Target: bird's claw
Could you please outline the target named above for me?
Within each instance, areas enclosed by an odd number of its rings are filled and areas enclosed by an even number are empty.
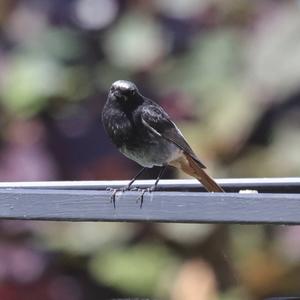
[[[110,197],[110,202],[114,204],[113,205],[114,209],[116,209],[116,201],[117,193],[120,192],[132,191],[136,191],[141,192],[136,201],[136,203],[140,202],[140,208],[142,208],[144,200],[144,194],[147,192],[151,193],[152,192],[155,190],[155,187],[153,186],[149,188],[145,188],[143,189],[135,187],[125,186],[126,187],[117,188],[107,187],[106,189],[107,191],[111,191],[112,193]]]
[[[116,195],[118,191],[121,191],[118,189],[112,189],[111,187],[110,191],[112,191],[112,193],[110,197],[110,203],[114,203],[113,204],[114,209],[116,209]]]
[[[136,201],[137,204],[140,200],[140,208],[142,208],[144,200],[144,194],[147,192],[151,193],[152,192],[155,190],[155,187],[149,187],[151,188],[138,189],[139,193],[140,191],[141,193],[138,197]]]
[[[107,187],[106,190],[112,192],[112,193],[110,197],[110,202],[113,203],[114,209],[116,209],[116,201],[117,193],[119,192],[123,192],[121,193],[128,191],[135,191],[139,189],[136,187],[131,188],[130,186],[124,186],[126,187],[117,188]]]

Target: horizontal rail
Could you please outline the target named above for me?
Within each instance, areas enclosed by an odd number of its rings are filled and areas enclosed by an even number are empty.
[[[224,223],[287,224],[300,224],[300,194],[291,191],[299,190],[300,182],[298,178],[284,178],[279,179],[245,179],[217,180],[226,190],[243,188],[253,189],[256,185],[259,191],[263,188],[270,188],[279,191],[281,187],[285,193],[218,193],[196,192],[190,190],[199,189],[200,184],[192,180],[163,180],[159,187],[166,190],[145,194],[142,209],[136,200],[140,194],[140,191],[117,192],[116,206],[115,210],[110,200],[111,192],[105,190],[107,186],[118,187],[128,183],[123,181],[111,182],[50,182],[0,183],[0,218],[5,219],[48,220],[71,221],[120,221],[143,222],[169,222],[192,223]],[[149,187],[154,181],[139,181],[138,185]]]
[[[270,193],[300,193],[300,177],[292,177],[290,178],[249,178],[227,179],[217,179],[216,181],[228,192],[237,192],[245,189],[258,190],[259,192]],[[0,189],[13,188],[40,189],[56,189],[79,190],[106,190],[107,187],[112,187],[116,188],[125,186],[129,181],[117,180],[115,181],[51,181],[29,182],[0,182]],[[200,192],[205,191],[202,185],[197,180],[191,179],[174,179],[170,180],[160,180],[157,190],[160,191],[196,191]],[[144,188],[151,187],[155,181],[149,180],[138,180],[132,185]]]

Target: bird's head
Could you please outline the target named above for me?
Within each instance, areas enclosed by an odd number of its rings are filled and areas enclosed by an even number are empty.
[[[139,93],[138,89],[134,83],[129,81],[123,80],[118,80],[113,83],[110,89],[109,96],[112,97],[116,100],[123,103],[127,102],[128,103],[135,100],[134,99],[139,95]]]

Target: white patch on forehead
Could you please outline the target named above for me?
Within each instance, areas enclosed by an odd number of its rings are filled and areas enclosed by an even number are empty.
[[[132,86],[134,85],[134,84],[128,81],[123,80],[119,80],[113,83],[113,85],[114,87],[124,89],[128,89]]]

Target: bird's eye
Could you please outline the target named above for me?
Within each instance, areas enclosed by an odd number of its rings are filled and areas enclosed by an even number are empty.
[[[135,89],[130,89],[130,93],[131,95],[135,95],[136,92]]]

